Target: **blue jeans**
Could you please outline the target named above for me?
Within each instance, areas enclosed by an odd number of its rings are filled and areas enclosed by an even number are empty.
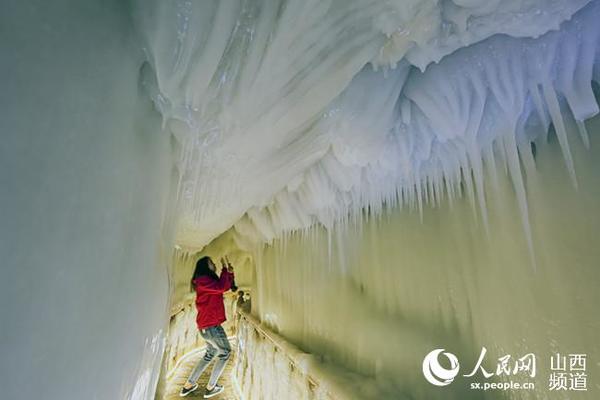
[[[192,384],[196,383],[200,376],[206,369],[212,360],[217,356],[217,360],[214,366],[207,386],[211,388],[215,386],[224,369],[231,352],[231,347],[226,334],[222,326],[218,325],[211,327],[205,328],[200,331],[201,336],[205,339],[207,348],[204,355],[197,364],[188,379],[188,383]]]

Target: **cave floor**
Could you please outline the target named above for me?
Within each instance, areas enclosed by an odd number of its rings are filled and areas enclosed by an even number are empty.
[[[203,355],[202,351],[192,355],[179,365],[167,382],[164,400],[187,399],[203,399],[204,388],[208,381],[214,363],[212,363],[202,375],[198,381],[199,387],[196,391],[183,398],[179,396],[179,392],[193,368]],[[214,400],[239,400],[232,385],[231,377],[235,360],[235,355],[233,352],[220,379],[219,384],[224,386],[225,390],[220,394],[210,398]],[[231,342],[232,348],[235,349],[235,344]]]

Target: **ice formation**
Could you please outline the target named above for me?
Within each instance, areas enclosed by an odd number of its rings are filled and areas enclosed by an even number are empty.
[[[599,353],[589,334],[599,322],[592,318],[598,274],[592,267],[599,254],[577,243],[580,233],[597,231],[597,195],[596,152],[585,155],[590,142],[584,121],[599,113],[592,82],[599,80],[600,2],[581,3],[460,2],[436,4],[420,3],[411,16],[415,29],[403,29],[401,21],[387,16],[408,14],[386,11],[374,20],[369,12],[382,12],[358,2],[307,3],[298,9],[285,2],[275,11],[250,2],[234,10],[215,6],[209,18],[203,5],[161,8],[162,13],[176,15],[181,24],[177,34],[146,35],[147,52],[158,59],[152,64],[158,77],[155,102],[180,142],[182,229],[177,240],[185,247],[199,247],[233,224],[238,245],[253,251],[255,264],[254,311],[262,321],[298,346],[376,381],[376,393],[390,393],[389,398],[483,398],[459,385],[445,392],[429,391],[417,367],[426,351],[448,345],[464,360],[472,361],[478,345],[488,345],[491,356],[532,351],[542,354],[583,345],[592,356]],[[244,356],[251,359],[239,374],[252,376],[241,390],[252,398],[276,398],[280,390],[296,390],[294,385],[264,383],[270,379],[292,379],[287,368],[270,371],[284,356],[250,339]],[[555,224],[558,213],[574,224],[571,229]],[[177,61],[155,56],[174,47]],[[280,28],[290,14],[304,16]],[[214,25],[194,23],[201,17],[217,21]],[[333,37],[319,29],[334,28],[338,24]],[[578,157],[584,179],[575,171]],[[535,382],[544,391],[544,375]],[[392,7],[392,3],[377,2],[377,7]]]
[[[287,320],[281,291],[261,292],[275,282],[290,288],[289,298],[308,303],[328,299],[322,292],[299,293],[279,272],[299,273],[300,269],[270,270],[287,258],[287,243],[305,252],[309,237],[314,239],[316,259],[306,259],[306,285],[327,268],[352,274],[353,264],[340,261],[336,241],[375,258],[377,234],[364,235],[365,242],[338,239],[361,229],[375,229],[377,221],[361,218],[387,210],[416,209],[424,222],[407,224],[423,242],[436,235],[436,222],[473,213],[479,225],[469,232],[449,230],[439,241],[450,249],[454,235],[472,238],[458,246],[461,257],[479,251],[485,235],[518,234],[513,225],[520,224],[526,246],[516,245],[517,260],[489,251],[508,263],[536,258],[554,291],[562,279],[574,294],[580,282],[591,305],[598,304],[590,285],[598,281],[591,266],[598,248],[572,239],[578,234],[591,238],[597,236],[597,194],[584,185],[598,183],[585,173],[598,166],[573,148],[594,143],[584,121],[599,112],[591,81],[599,81],[600,0],[344,0],[116,1],[69,0],[20,2],[9,0],[0,5],[3,83],[0,158],[3,276],[1,287],[2,396],[11,399],[36,396],[41,386],[47,398],[80,397],[73,387],[86,387],[90,397],[135,400],[153,398],[168,317],[169,301],[186,282],[168,275],[172,245],[193,253],[230,228],[237,244],[255,252],[258,311],[263,319],[309,349],[320,351],[317,340],[330,340],[336,331],[316,319],[300,334],[297,320]],[[553,221],[536,200],[537,159],[556,155],[546,164],[559,183],[546,184],[550,201],[569,199],[570,212],[551,214],[565,225],[576,222],[563,244],[551,240],[558,252],[538,252],[537,231]],[[362,349],[346,351],[333,341],[329,357],[364,374],[385,376],[397,365],[365,356]],[[367,280],[356,289],[377,298],[356,307],[368,321],[370,303],[378,316],[400,311],[393,287],[375,296]],[[453,327],[453,303],[442,304],[435,320]],[[429,204],[457,207],[456,215],[444,209],[431,226]],[[576,202],[564,184],[564,170],[581,194]],[[409,303],[409,311],[427,313],[439,305]],[[479,277],[475,262],[454,277]],[[557,265],[574,265],[575,277],[564,277]],[[352,280],[343,280],[340,294],[352,294]],[[573,302],[561,308],[560,318],[571,311],[579,319]],[[547,326],[569,326],[546,315]],[[479,296],[447,297],[453,301],[479,300]],[[457,327],[465,326],[468,316],[458,315]],[[593,320],[582,335],[598,331]],[[559,148],[565,169],[556,168]],[[581,136],[576,140],[569,134],[571,125]],[[529,309],[537,301],[524,293]],[[549,146],[542,145],[548,132],[552,132]],[[587,220],[576,212],[592,211]],[[540,154],[533,158],[532,141]],[[381,324],[384,334],[395,331]],[[263,250],[258,243],[275,244]],[[420,257],[414,265],[428,265]]]
[[[0,271],[0,398],[13,400],[40,397],[47,399],[153,399],[165,340],[169,296],[168,265],[172,242],[169,208],[170,178],[173,160],[170,139],[160,129],[160,117],[138,84],[139,70],[144,58],[121,2],[75,1],[0,1],[0,74],[2,81],[0,96]]]
[[[422,207],[423,201],[439,201],[444,196],[455,198],[461,181],[480,207],[482,220],[486,221],[485,196],[482,190],[483,168],[507,164],[519,196],[525,231],[529,230],[518,151],[528,152],[529,142],[546,133],[551,120],[557,128],[566,164],[577,182],[562,123],[562,113],[573,113],[580,122],[598,112],[591,85],[598,52],[598,1],[460,1],[201,2],[176,2],[148,7],[136,17],[157,82],[155,102],[163,114],[164,124],[177,135],[183,148],[180,161],[182,222],[178,242],[193,247],[201,246],[236,222],[239,231],[268,242],[285,232],[319,223],[329,226],[349,212],[368,207],[378,210],[385,203]],[[567,21],[588,2],[586,8]]]
[[[552,354],[582,352],[590,359],[598,359],[600,352],[597,340],[600,271],[597,267],[600,254],[594,238],[600,228],[600,153],[596,134],[589,151],[577,140],[571,148],[578,168],[579,191],[573,190],[568,171],[557,161],[561,156],[560,145],[555,138],[537,148],[536,170],[527,175],[527,196],[538,268],[530,269],[529,252],[519,216],[519,208],[508,173],[500,172],[494,189],[489,181],[485,188],[496,193],[488,199],[490,232],[472,219],[472,207],[467,198],[456,199],[453,205],[425,206],[422,221],[418,214],[396,209],[387,210],[380,218],[368,217],[337,223],[329,229],[317,226],[276,239],[271,245],[255,248],[256,277],[252,308],[260,320],[305,351],[317,355],[323,360],[364,375],[352,381],[374,382],[379,394],[356,398],[457,400],[474,399],[567,399],[569,394],[549,390],[549,359]],[[498,358],[508,355],[514,358],[534,352],[538,365],[534,391],[483,392],[469,389],[469,378],[461,377],[442,389],[429,384],[422,378],[421,365],[425,354],[442,347],[458,357],[462,374],[468,374],[484,345],[488,351],[484,365],[487,371],[494,371]],[[587,392],[578,393],[579,397],[592,400],[598,397],[600,386],[589,379]],[[501,375],[489,379],[495,382],[521,381],[522,377]],[[277,354],[256,355],[250,350],[251,357],[262,357],[253,364],[262,365]],[[590,132],[599,133],[600,118],[596,117],[587,126]],[[569,118],[565,127],[577,136],[577,124]],[[598,368],[590,364],[589,373],[597,373]],[[480,373],[472,381],[486,381]],[[267,373],[259,367],[253,374]],[[276,383],[265,388],[267,394]]]

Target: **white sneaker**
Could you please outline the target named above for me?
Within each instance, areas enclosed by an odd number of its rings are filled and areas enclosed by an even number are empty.
[[[198,389],[198,385],[197,382],[194,386],[188,389],[184,388],[182,388],[179,394],[180,397],[184,397],[186,396],[197,389]]]
[[[205,398],[209,398],[217,395],[224,391],[224,387],[218,384],[211,390],[206,389],[205,393],[203,397]]]

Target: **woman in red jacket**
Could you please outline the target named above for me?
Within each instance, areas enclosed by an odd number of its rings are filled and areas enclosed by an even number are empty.
[[[223,293],[231,288],[234,278],[232,265],[227,260],[221,259],[222,268],[220,276],[216,276],[216,267],[210,257],[203,257],[197,262],[191,283],[196,292],[196,307],[198,312],[196,322],[201,335],[206,340],[206,352],[197,364],[181,390],[180,396],[184,397],[198,388],[197,380],[216,356],[217,360],[214,366],[203,398],[210,398],[222,392],[223,386],[216,384],[224,369],[231,352],[231,348],[226,334],[221,324],[226,320],[223,299]]]

